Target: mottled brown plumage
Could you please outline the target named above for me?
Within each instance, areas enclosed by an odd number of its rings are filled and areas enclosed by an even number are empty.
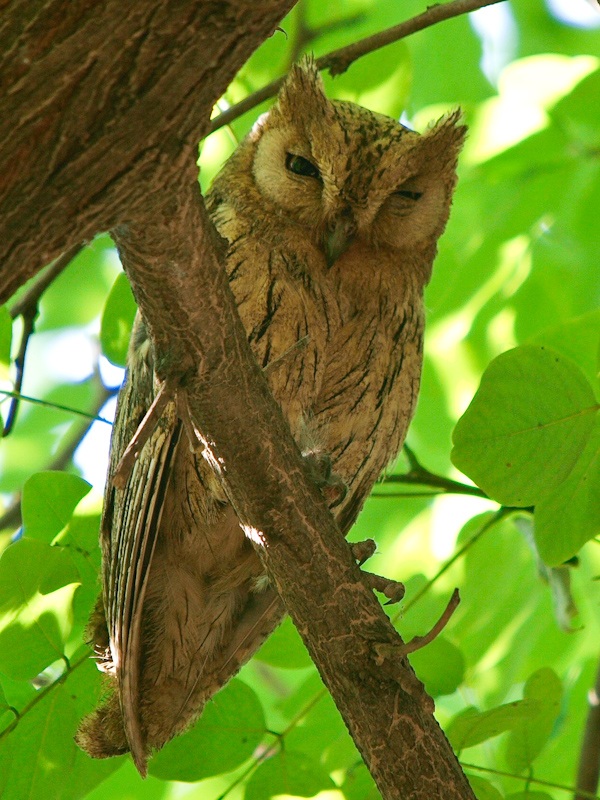
[[[308,59],[293,69],[272,110],[260,119],[217,177],[206,201],[218,232],[228,241],[227,271],[250,344],[303,452],[330,459],[334,473],[349,489],[333,511],[346,534],[378,477],[400,448],[415,407],[421,370],[423,325],[422,291],[429,278],[438,238],[447,220],[455,178],[455,165],[465,130],[452,115],[421,136],[387,118],[350,103],[327,100],[314,64]],[[149,754],[197,719],[205,703],[246,661],[281,619],[283,610],[216,477],[197,444],[193,450],[172,400],[132,469],[123,490],[111,484],[118,461],[156,393],[152,353],[142,322],[137,323],[130,351],[128,377],[119,399],[101,538],[103,553],[103,593],[90,623],[100,666],[110,677],[114,692],[80,727],[78,742],[95,758],[129,751],[143,774]]]

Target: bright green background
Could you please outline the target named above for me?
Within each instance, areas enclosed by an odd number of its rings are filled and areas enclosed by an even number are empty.
[[[480,67],[483,42],[466,17],[448,21],[362,59],[336,80],[325,77],[329,93],[405,119],[419,129],[460,104],[470,128],[453,209],[426,295],[428,322],[422,392],[408,441],[420,462],[433,472],[464,481],[458,467],[497,502],[456,494],[435,497],[431,490],[399,484],[376,488],[350,538],[375,537],[379,547],[368,568],[407,583],[403,606],[387,608],[405,638],[425,633],[441,613],[455,585],[461,589],[461,604],[441,637],[411,659],[436,701],[437,715],[465,764],[478,798],[563,798],[569,795],[534,781],[573,786],[588,692],[596,672],[600,637],[599,448],[600,286],[598,212],[600,205],[600,60],[600,28],[588,30],[557,22],[540,0],[515,0],[502,8],[511,25],[499,53],[499,70],[486,78]],[[72,741],[78,720],[92,708],[101,690],[100,678],[81,639],[97,589],[99,562],[97,535],[101,486],[88,487],[71,463],[66,474],[48,471],[89,422],[60,409],[23,403],[15,430],[0,446],[0,496],[7,509],[22,493],[24,536],[11,544],[14,523],[0,532],[0,746],[0,794],[5,800],[99,798],[268,800],[272,794],[354,800],[378,798],[375,788],[289,619],[209,707],[195,729],[166,747],[150,765],[150,777],[142,783],[127,757],[94,763]],[[122,366],[134,307],[109,237],[103,235],[83,251],[43,296],[22,391],[50,402],[97,414],[108,395],[94,366],[100,352]],[[335,4],[303,0],[282,25],[245,66],[222,102],[234,103],[286,70],[298,51],[299,29],[311,34],[304,48],[322,54],[424,11],[425,3],[357,0]],[[257,108],[203,143],[201,161],[204,187],[262,110]],[[0,378],[6,378],[11,335],[9,314],[0,312]],[[85,450],[86,475],[102,473],[106,443]],[[13,333],[13,357],[21,326],[17,319]],[[403,455],[394,470],[400,475],[408,466]],[[560,566],[577,553],[577,565]]]

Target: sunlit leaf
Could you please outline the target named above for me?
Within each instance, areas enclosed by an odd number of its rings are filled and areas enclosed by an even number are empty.
[[[301,797],[312,797],[320,791],[335,788],[335,785],[327,773],[318,762],[301,753],[285,750],[275,756],[263,762],[253,774],[246,787],[245,800],[270,800],[273,795],[283,794]]]
[[[122,759],[92,760],[76,746],[73,738],[79,721],[82,716],[90,712],[98,695],[97,671],[93,662],[86,654],[83,662],[60,684],[45,693],[39,702],[23,715],[15,729],[0,741],[0,761],[5,782],[2,800],[22,800],[26,798],[43,798],[47,800],[77,800],[86,796],[89,790],[120,766]]]
[[[599,408],[589,382],[575,365],[555,351],[545,347],[525,346],[506,352],[494,360],[483,375],[479,389],[469,407],[455,428],[452,462],[470,477],[494,499],[506,505],[523,506],[535,505],[543,495],[559,486],[573,471],[589,438]]]
[[[100,338],[103,353],[110,362],[118,366],[124,367],[126,363],[126,357],[133,323],[137,309],[136,303],[128,279],[124,273],[120,273],[117,277],[106,302],[102,318]]]
[[[79,477],[65,472],[48,471],[34,474],[28,479],[23,488],[22,509],[24,532],[26,536],[49,542],[63,529],[70,519],[75,508],[79,502],[91,489],[91,485]]]
[[[61,549],[36,540],[22,539],[6,549],[0,558],[0,671],[15,679],[32,679],[49,664],[62,657],[66,640],[71,630],[72,618],[71,609],[74,592],[79,582],[79,576],[69,556]]]
[[[252,689],[237,678],[226,685],[205,708],[200,719],[191,730],[167,744],[149,763],[149,772],[154,776],[170,780],[193,781],[232,770],[251,756],[265,734],[265,722],[261,704]]]

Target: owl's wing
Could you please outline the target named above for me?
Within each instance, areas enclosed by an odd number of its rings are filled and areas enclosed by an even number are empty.
[[[133,466],[123,489],[113,487],[113,478],[123,452],[135,432],[135,426],[152,401],[152,376],[137,376],[135,381],[128,381],[120,397],[117,412],[103,519],[104,569],[104,603],[113,669],[117,682],[124,729],[137,769],[145,769],[147,746],[140,715],[141,633],[142,612],[150,569],[164,506],[164,499],[181,434],[181,424],[177,417],[174,402],[170,402],[156,427],[149,436]]]

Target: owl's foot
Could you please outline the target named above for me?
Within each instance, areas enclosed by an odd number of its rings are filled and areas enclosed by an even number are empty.
[[[334,508],[344,500],[348,492],[348,487],[341,478],[332,471],[332,464],[331,459],[328,455],[318,452],[312,451],[304,454],[304,458],[308,463],[313,480],[321,490],[330,508]]]
[[[359,566],[362,566],[367,560],[373,556],[377,548],[375,541],[372,539],[368,539],[360,542],[349,543],[352,554]]]
[[[396,603],[403,599],[405,592],[405,586],[400,582],[377,575],[366,571],[361,571],[366,583],[370,588],[383,594],[388,598],[387,605]]]

